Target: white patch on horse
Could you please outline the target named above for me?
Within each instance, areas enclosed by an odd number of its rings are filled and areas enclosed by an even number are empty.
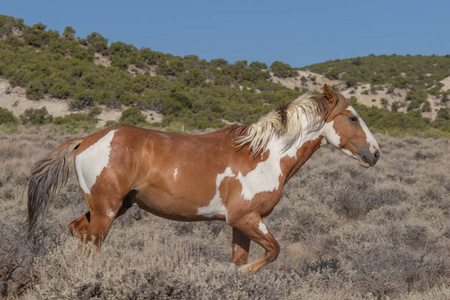
[[[234,251],[236,252],[238,250],[238,246],[236,245],[235,244]]]
[[[77,173],[80,185],[84,192],[88,194],[90,193],[92,187],[95,183],[98,176],[100,175],[104,168],[106,168],[109,162],[110,153],[111,149],[111,142],[115,133],[119,130],[112,130],[107,134],[97,141],[97,142],[86,149],[76,157],[75,161]]]
[[[111,210],[110,209],[107,213],[107,216],[111,218],[112,220],[114,217],[114,212]]]
[[[376,141],[373,135],[370,131],[365,123],[360,117],[357,112],[356,112],[352,106],[349,106],[347,110],[349,110],[354,116],[358,117],[359,122],[366,136],[366,140],[369,145],[370,145],[370,149],[371,153],[373,153],[377,150],[379,149],[378,143]]]
[[[177,179],[178,169],[177,167],[174,171],[174,180],[176,180]]]
[[[220,191],[219,189],[222,182],[226,177],[233,177],[235,176],[229,167],[224,170],[224,172],[217,175],[216,182],[216,192],[208,206],[200,207],[198,209],[197,214],[210,218],[216,215],[222,215],[227,216],[227,209],[223,204],[223,200],[220,195]]]
[[[281,156],[278,149],[276,149],[275,145],[269,145],[268,150],[270,150],[269,156],[266,160],[259,163],[257,165],[255,168],[244,176],[239,172],[236,178],[240,181],[242,188],[241,194],[245,200],[252,200],[256,194],[263,192],[268,192],[276,190],[280,186],[279,179],[280,175],[282,175],[280,164]]]
[[[323,126],[323,130],[325,133],[325,138],[328,140],[326,141],[336,147],[341,148],[340,145],[340,136],[339,136],[334,128],[334,121],[330,121],[332,122],[327,123]]]
[[[340,137],[336,131],[333,125],[334,125],[334,120],[330,122],[325,124],[323,128],[323,130],[325,133],[325,137],[330,144],[336,147],[341,150],[341,151],[347,155],[356,159],[360,159],[350,151],[341,147],[340,142]]]
[[[268,231],[266,226],[261,220],[259,223],[259,230],[265,234],[268,234]]]

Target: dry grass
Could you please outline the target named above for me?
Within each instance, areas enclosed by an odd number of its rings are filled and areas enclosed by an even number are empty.
[[[13,136],[0,133],[0,255],[0,295],[5,298],[38,299],[287,299],[450,299],[450,196],[450,149],[448,140],[439,140],[377,136],[382,150],[382,159],[375,168],[366,170],[338,151],[328,148],[320,149],[286,186],[283,199],[265,222],[281,244],[282,252],[277,260],[253,276],[241,275],[231,263],[231,229],[221,222],[183,223],[164,220],[134,207],[116,222],[100,254],[91,256],[68,232],[68,223],[84,213],[87,209],[74,176],[54,202],[45,221],[39,226],[33,241],[26,243],[23,223],[26,210],[24,195],[25,177],[32,163],[64,140],[73,137],[40,130],[30,130]],[[263,253],[259,246],[252,244],[251,260]]]

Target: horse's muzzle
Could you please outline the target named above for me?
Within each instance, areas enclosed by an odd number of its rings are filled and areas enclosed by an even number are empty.
[[[377,149],[373,152],[372,152],[368,149],[364,149],[364,150],[359,152],[359,157],[362,165],[366,167],[370,167],[374,166],[376,164],[380,157],[380,153],[379,149]]]

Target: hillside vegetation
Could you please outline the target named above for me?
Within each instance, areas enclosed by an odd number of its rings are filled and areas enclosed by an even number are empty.
[[[48,124],[63,125],[73,131],[94,130],[99,112],[98,105],[109,107],[132,107],[121,119],[109,123],[119,122],[142,126],[160,126],[175,130],[185,129],[190,130],[222,127],[230,123],[252,123],[265,113],[282,103],[291,101],[304,92],[320,92],[320,85],[315,83],[316,77],[300,78],[304,84],[291,89],[279,83],[274,83],[274,78],[283,79],[298,78],[298,72],[286,64],[278,61],[269,66],[260,62],[239,61],[232,63],[220,58],[207,61],[195,55],[181,57],[163,53],[146,48],[138,49],[132,45],[121,42],[108,43],[108,39],[95,32],[84,38],[75,37],[76,30],[67,26],[62,34],[57,31],[49,30],[41,23],[30,26],[24,24],[23,20],[0,15],[0,75],[8,80],[11,86],[24,88],[28,99],[38,101],[47,96],[67,101],[74,113],[65,117],[55,118],[43,110],[31,109],[20,116],[13,116],[6,110],[0,110],[0,123],[37,125]],[[427,110],[426,97],[430,92],[441,96],[445,102],[449,94],[439,88],[438,80],[449,75],[449,57],[403,57],[399,56],[383,57],[370,57],[336,61],[307,67],[330,78],[339,78],[351,85],[359,81],[369,81],[375,84],[382,83],[410,88],[408,96],[410,100],[406,114],[394,109],[367,108],[360,105],[359,111],[372,130],[400,134],[418,134],[424,136],[450,136],[450,116],[448,108],[442,108],[434,121],[422,117],[421,112]],[[139,114],[143,110],[154,110],[164,116],[161,122],[150,124]],[[87,108],[94,109],[83,115],[76,111]]]
[[[406,97],[407,111],[431,112],[431,106],[427,98],[429,94],[439,98],[445,107],[450,99],[450,90],[443,89],[444,85],[441,81],[450,76],[450,55],[442,56],[424,56],[420,55],[412,56],[408,55],[404,56],[394,55],[389,56],[385,55],[377,56],[371,55],[364,57],[331,61],[312,65],[304,68],[317,73],[322,74],[327,78],[332,79],[338,79],[344,81],[348,87],[353,87],[359,82],[370,83],[372,90],[382,89],[387,85],[388,92],[393,93],[395,88],[404,89],[408,90]],[[441,109],[448,114],[448,109]]]
[[[11,85],[26,87],[27,98],[39,101],[47,93],[58,99],[70,99],[70,105],[75,109],[103,104],[113,107],[129,105],[156,110],[164,115],[163,126],[169,125],[173,122],[181,122],[192,128],[220,127],[226,124],[221,121],[250,123],[279,103],[291,100],[299,95],[299,92],[267,81],[270,72],[264,63],[240,61],[230,65],[225,59],[218,59],[207,62],[192,54],[183,58],[154,51],[148,48],[137,49],[132,45],[116,42],[108,46],[108,40],[97,33],[93,33],[85,39],[75,39],[73,35],[75,31],[68,26],[62,35],[55,31],[47,30],[44,24],[36,24],[30,27],[23,24],[20,19],[3,16],[0,20],[2,39],[0,46],[0,75],[8,78]],[[281,63],[273,63],[270,70],[281,76],[290,76],[291,68]],[[109,67],[93,63],[96,54],[108,58]],[[157,76],[149,76],[153,71]]]

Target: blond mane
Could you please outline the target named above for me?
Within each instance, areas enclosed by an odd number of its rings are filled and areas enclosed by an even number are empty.
[[[348,106],[349,102],[342,95],[337,94],[336,100],[332,102],[326,99],[324,95],[312,96],[308,93],[303,95],[291,102],[283,105],[263,116],[256,123],[244,127],[241,134],[234,139],[239,147],[248,144],[253,154],[257,154],[266,149],[269,142],[274,136],[282,137],[283,143],[283,147],[286,148],[291,145],[306,131],[311,130],[316,126],[331,116],[332,118],[338,114]]]

